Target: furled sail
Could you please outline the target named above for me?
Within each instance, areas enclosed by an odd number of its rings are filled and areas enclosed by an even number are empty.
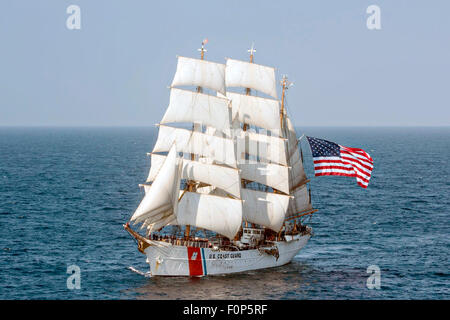
[[[178,192],[180,184],[180,167],[177,155],[176,145],[172,145],[166,159],[153,183],[145,195],[137,209],[131,218],[135,223],[144,222],[148,224],[160,219],[157,215],[161,213],[165,213],[164,216],[169,216],[172,214],[176,213],[176,211],[178,200]],[[152,217],[156,217],[156,219],[152,219]]]
[[[286,195],[257,191],[248,189],[242,189],[241,192],[243,203],[243,216],[244,220],[264,226],[278,232],[281,228],[284,222],[286,212],[288,208],[290,197]]]
[[[279,115],[279,104],[278,100],[269,99],[253,96],[240,94],[231,92],[227,92],[226,96],[232,101],[232,119],[237,118],[240,122],[256,126],[270,131],[272,135],[281,137]]]
[[[218,165],[214,165],[186,159],[179,159],[182,161],[181,170],[181,179],[184,179],[198,181],[204,183],[220,188],[234,196],[240,199],[240,190],[239,171],[236,169]],[[147,179],[147,182],[153,181],[158,173],[166,158],[166,156],[157,154],[151,154],[151,166],[150,173]]]
[[[230,166],[236,168],[236,161],[233,140],[210,135],[199,132],[195,132],[188,130],[161,125],[156,143],[152,152],[167,152],[172,144],[176,143],[178,152],[190,153],[210,158],[218,163],[225,164]]]
[[[224,94],[226,93],[225,84],[225,65],[208,61],[184,57],[179,56],[178,59],[177,70],[171,86],[198,86],[208,88]]]
[[[232,239],[240,229],[242,221],[242,201],[213,195],[202,194],[186,191],[182,196],[178,206],[177,220],[179,225],[190,225],[210,230],[218,233]]]
[[[227,58],[225,79],[226,87],[238,87],[249,88],[260,91],[277,99],[275,75],[275,70],[274,68],[237,60]]]
[[[226,99],[211,95],[174,88],[171,88],[170,102],[166,112],[161,122],[162,124],[169,123],[192,123],[196,122],[216,128],[221,131],[228,132],[230,128],[230,112],[229,101]]]

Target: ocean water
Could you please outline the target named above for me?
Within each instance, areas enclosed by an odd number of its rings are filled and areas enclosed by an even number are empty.
[[[157,133],[153,128],[0,128],[0,299],[450,299],[450,223],[450,128],[302,128],[301,133],[330,140],[351,147],[361,147],[371,154],[375,164],[369,188],[365,190],[358,186],[354,178],[334,177],[314,177],[309,149],[303,140],[306,172],[311,181],[313,207],[320,210],[309,220],[315,235],[291,263],[283,267],[223,276],[196,278],[170,277],[147,278],[129,270],[130,266],[143,271],[148,271],[144,256],[138,252],[134,241],[122,228],[144,195],[137,186],[146,179],[150,162],[145,153],[151,150]],[[67,289],[67,267],[74,264],[81,269],[81,290]],[[366,285],[369,265],[379,266],[381,273],[381,288],[369,290]]]

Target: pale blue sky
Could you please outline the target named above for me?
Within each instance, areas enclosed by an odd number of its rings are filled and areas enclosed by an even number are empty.
[[[197,51],[203,38],[209,38],[207,59],[224,63],[226,57],[248,60],[247,50],[254,40],[256,49],[255,62],[276,67],[278,75],[287,74],[296,85],[288,93],[289,110],[296,126],[390,126],[421,125],[425,126],[450,125],[450,1],[363,1],[230,1],[179,1],[45,0],[37,1],[8,0],[0,2],[0,125],[27,126],[150,126],[160,120],[168,103],[170,83],[175,71],[177,55],[198,57]],[[381,30],[371,31],[366,28],[366,7],[376,3],[381,9]],[[81,6],[81,30],[66,29],[67,8],[71,3]]]

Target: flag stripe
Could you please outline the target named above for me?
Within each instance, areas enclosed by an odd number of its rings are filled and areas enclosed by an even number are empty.
[[[357,168],[362,172],[364,172],[370,175],[370,173],[372,170],[373,169],[366,166],[362,165],[357,162],[353,161],[345,160],[342,162],[347,163],[352,166]]]
[[[370,167],[363,165],[359,163],[352,159],[353,160],[349,160],[345,159],[346,160],[314,160],[314,163],[315,167],[319,164],[329,163],[338,164],[336,163],[341,163],[347,166],[355,167],[353,166],[355,166],[359,168],[362,173],[365,173],[370,175],[371,169]]]
[[[341,154],[343,154],[349,157],[354,158],[357,160],[364,162],[362,163],[367,163],[369,165],[373,164],[372,163],[372,161],[371,161],[365,157],[364,156],[353,153],[352,153],[345,151],[341,151]]]
[[[336,166],[332,165],[334,166],[325,166],[315,167],[315,172],[318,172],[322,170],[339,170],[354,173],[356,173],[354,169],[350,167],[346,167]]]
[[[373,169],[373,166],[371,166],[364,164],[360,161],[356,160],[352,158],[347,158],[349,157],[342,156],[343,161],[345,162],[349,162],[353,164],[358,165],[370,171]]]
[[[337,167],[348,168],[353,169],[353,166],[349,164],[347,164],[340,162],[332,162],[328,163],[323,163],[315,164],[314,167],[316,169],[318,169],[322,167],[326,167],[333,166]]]
[[[317,176],[319,172],[319,174],[323,174],[327,173],[329,175],[334,175],[334,173],[341,173],[349,176],[356,177],[367,183],[369,183],[369,180],[370,178],[365,177],[356,172],[352,169],[345,170],[340,168],[338,169],[332,167],[328,167],[323,169],[315,170],[315,175]]]
[[[373,160],[369,154],[362,149],[357,148],[353,148],[342,146],[340,147],[344,149],[342,150],[346,150],[350,152],[355,152],[361,154],[371,161],[373,162]]]
[[[344,160],[354,161],[362,165],[364,165],[368,167],[369,169],[373,169],[373,165],[371,163],[362,161],[363,160],[358,159],[354,157],[352,157],[348,155],[343,155],[341,158]]]

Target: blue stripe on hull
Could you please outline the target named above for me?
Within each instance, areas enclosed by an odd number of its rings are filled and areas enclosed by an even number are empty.
[[[204,248],[201,248],[201,257],[202,255],[201,259],[202,257],[203,267],[204,275],[207,275],[206,262],[206,260],[204,252]]]

